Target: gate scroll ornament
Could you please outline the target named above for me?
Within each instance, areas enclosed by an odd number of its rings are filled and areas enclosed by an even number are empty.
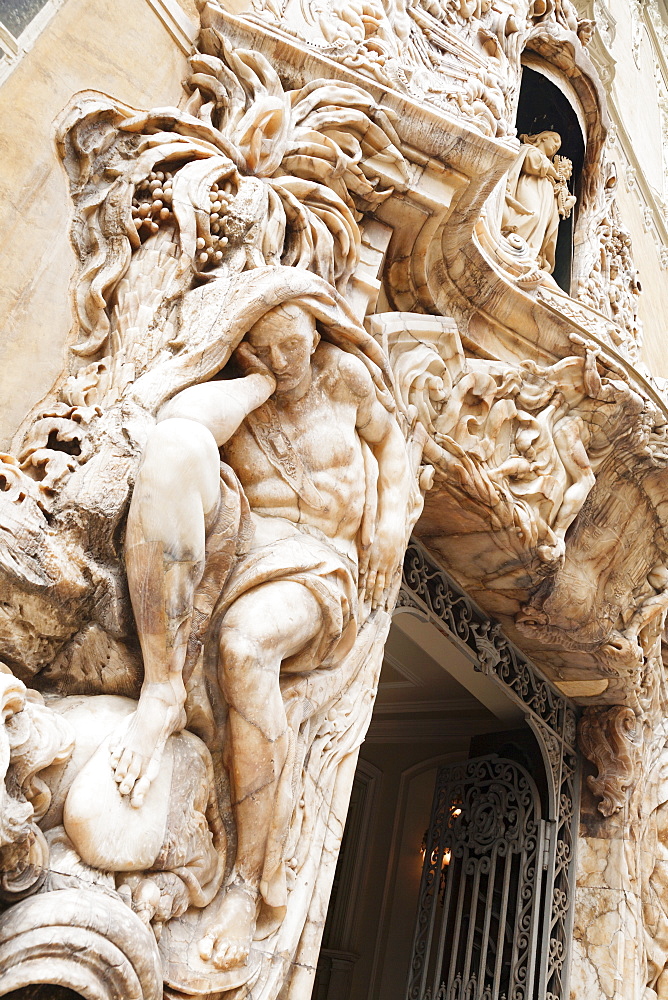
[[[486,1000],[511,996],[517,1000],[533,997],[536,968],[536,939],[540,906],[542,825],[539,796],[534,781],[522,766],[512,761],[493,755],[438,769],[423,871],[409,999],[427,997],[443,1000]],[[425,981],[433,981],[433,991],[423,992]]]
[[[535,992],[511,993],[516,998],[540,997],[546,1000],[563,1000],[567,995],[568,949],[571,933],[574,892],[576,824],[578,811],[578,761],[576,747],[577,716],[573,704],[547,681],[530,662],[503,634],[501,630],[457,585],[434,560],[419,542],[412,540],[406,552],[402,585],[396,610],[414,614],[432,624],[473,661],[474,666],[502,686],[509,697],[521,707],[542,751],[548,790],[543,835],[542,876],[538,865],[533,878],[536,907],[542,907],[536,940],[539,952],[536,956]],[[426,956],[421,936],[428,889],[423,884],[407,998],[411,1000],[425,1000],[432,995],[424,992]],[[465,997],[469,1000],[500,1000],[500,996],[485,991],[485,983],[461,983],[461,993],[446,994],[447,999]],[[469,765],[483,766],[480,760]]]

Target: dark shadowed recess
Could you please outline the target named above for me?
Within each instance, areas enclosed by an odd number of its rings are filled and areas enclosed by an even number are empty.
[[[516,124],[518,136],[522,134],[535,134],[545,130],[558,131],[562,141],[559,154],[567,157],[572,161],[573,171],[569,189],[579,198],[581,177],[585,150],[583,137],[577,115],[566,97],[553,83],[540,73],[525,66],[523,70]],[[570,291],[571,268],[573,247],[573,229],[578,209],[577,203],[569,219],[560,221],[555,260],[554,279],[566,292]]]
[[[50,984],[38,984],[24,987],[4,995],[3,1000],[85,1000],[80,994],[61,986]]]

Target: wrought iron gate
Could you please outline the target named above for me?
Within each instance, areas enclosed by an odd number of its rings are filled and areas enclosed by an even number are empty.
[[[410,1000],[502,1000],[531,1000],[535,997],[537,938],[540,916],[543,826],[538,792],[531,776],[515,762],[493,754],[439,769],[426,844],[408,996]]]
[[[523,941],[527,933],[535,934],[526,970],[527,980],[506,995],[505,1000],[567,1000],[568,958],[571,937],[574,897],[576,825],[578,816],[578,757],[576,748],[577,717],[574,705],[546,678],[503,633],[500,626],[489,618],[458,586],[416,539],[411,541],[405,556],[402,588],[395,613],[410,613],[433,624],[470,659],[475,670],[483,671],[493,682],[501,685],[510,699],[522,707],[525,719],[537,739],[544,764],[546,799],[542,818],[535,805],[532,820],[539,824],[535,872],[530,879],[523,876],[527,904],[531,901],[530,931],[518,922],[512,930],[517,935],[517,954],[525,947]],[[434,928],[425,937],[424,928],[419,923],[408,995],[409,1000],[504,1000],[502,982],[494,994],[492,984],[481,983],[471,960],[469,961],[469,981],[475,971],[476,982],[456,982],[456,988],[461,992],[442,993],[440,979],[434,992],[435,977],[421,979],[425,965],[427,978],[444,960],[444,951],[439,955],[438,946],[432,955]],[[455,971],[455,977],[444,989],[455,989],[456,972],[466,973],[466,961]],[[468,762],[461,767],[479,766],[482,759]],[[517,920],[524,919],[524,910],[518,911]],[[488,935],[495,917],[491,914]],[[448,937],[448,946],[452,950],[452,939]],[[467,862],[475,867],[475,858]]]

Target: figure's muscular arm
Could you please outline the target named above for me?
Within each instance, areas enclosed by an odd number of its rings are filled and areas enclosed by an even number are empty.
[[[276,388],[275,379],[269,370],[258,361],[247,343],[243,342],[234,354],[240,367],[248,373],[243,377],[230,380],[214,381],[193,386],[180,392],[163,407],[158,415],[158,422],[172,418],[190,419],[204,426],[210,431],[219,447],[226,443],[239,427],[247,415],[267,400]]]
[[[375,536],[369,553],[364,582],[364,598],[371,600],[372,607],[380,606],[402,560],[406,543],[406,515],[409,499],[411,479],[408,466],[408,457],[404,438],[394,417],[379,401],[370,376],[363,364],[349,355],[342,364],[342,370],[349,388],[358,400],[357,420],[356,424],[359,435],[370,447],[378,463],[378,510]]]

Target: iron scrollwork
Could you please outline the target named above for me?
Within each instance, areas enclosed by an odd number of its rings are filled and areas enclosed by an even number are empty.
[[[442,997],[446,1000],[479,1000],[504,996],[524,1000],[534,996],[536,941],[540,903],[542,829],[539,796],[531,776],[517,762],[492,755],[440,768],[437,779],[423,871],[414,955],[424,959],[413,963],[408,1000],[424,1000],[425,996]]]
[[[568,949],[571,933],[575,870],[574,857],[578,803],[578,758],[576,749],[577,715],[575,706],[559,692],[503,633],[499,624],[490,619],[447,574],[419,542],[412,540],[406,552],[402,585],[398,605],[430,622],[471,656],[475,668],[482,671],[503,687],[509,697],[521,706],[542,750],[549,789],[549,804],[542,859],[545,907],[542,923],[540,967],[537,971],[535,995],[548,1000],[565,1000]],[[464,999],[487,1000],[488,985],[470,978],[465,982],[454,981],[442,1000]],[[417,928],[411,983],[419,982],[428,956],[420,950],[420,927]],[[492,992],[488,1000],[497,1000]],[[429,1000],[426,993],[419,1000]]]

